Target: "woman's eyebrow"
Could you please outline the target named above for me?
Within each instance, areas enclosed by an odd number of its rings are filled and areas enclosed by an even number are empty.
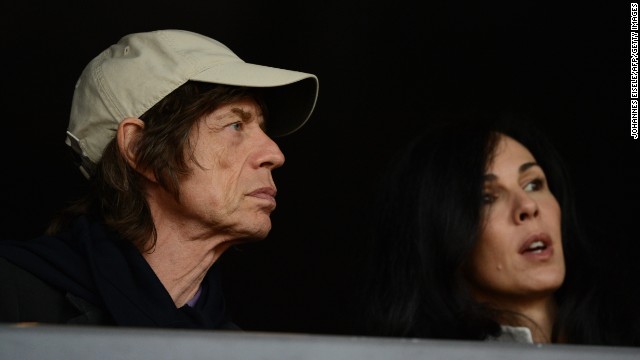
[[[541,167],[535,162],[529,162],[522,164],[519,168],[519,173],[523,173],[524,172],[532,167],[536,166]]]
[[[498,177],[494,174],[493,173],[489,173],[484,175],[484,180],[485,182],[489,182],[496,181]]]
[[[522,173],[535,166],[541,167],[538,163],[534,162],[528,162],[521,165],[520,166],[518,170],[519,173]],[[484,175],[484,181],[486,182],[490,182],[495,181],[499,178],[494,174],[492,173],[488,173]]]

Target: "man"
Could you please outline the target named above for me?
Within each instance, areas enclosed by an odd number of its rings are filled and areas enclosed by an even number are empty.
[[[223,44],[202,35],[182,30],[161,30],[127,35],[92,60],[82,72],[75,89],[66,141],[77,157],[80,170],[91,182],[91,190],[87,196],[63,211],[52,223],[46,235],[30,241],[5,241],[0,243],[0,321],[192,328],[231,328],[235,326],[226,312],[216,262],[226,249],[235,244],[265,238],[271,229],[270,214],[276,207],[276,190],[271,171],[283,165],[285,157],[271,137],[292,133],[307,121],[315,107],[319,80],[311,74],[246,63]]]

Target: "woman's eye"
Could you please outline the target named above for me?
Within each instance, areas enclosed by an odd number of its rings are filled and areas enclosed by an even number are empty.
[[[238,122],[234,123],[230,124],[230,125],[233,129],[238,131],[241,130],[243,125],[242,122]]]
[[[491,204],[496,200],[496,196],[492,194],[488,193],[486,193],[482,195],[482,200],[484,204]]]
[[[534,179],[534,180],[526,184],[524,188],[525,191],[535,191],[539,190],[543,187],[544,183],[542,179]]]

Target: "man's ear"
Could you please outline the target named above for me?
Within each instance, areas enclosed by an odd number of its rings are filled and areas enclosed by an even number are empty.
[[[144,129],[144,123],[141,119],[135,118],[126,118],[121,121],[118,127],[116,136],[117,140],[118,148],[121,154],[130,166],[150,181],[155,182],[157,181],[153,172],[147,169],[140,169],[137,162],[135,149],[139,138],[141,137]]]

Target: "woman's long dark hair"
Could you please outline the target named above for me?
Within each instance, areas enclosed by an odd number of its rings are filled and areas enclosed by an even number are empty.
[[[501,312],[476,302],[469,294],[461,270],[471,253],[482,225],[481,213],[483,177],[496,147],[500,134],[508,135],[524,145],[544,170],[551,190],[561,206],[563,246],[567,271],[565,281],[555,295],[558,306],[557,320],[553,336],[567,342],[596,344],[604,342],[592,300],[596,296],[592,285],[598,272],[592,266],[590,250],[578,225],[571,185],[566,168],[555,148],[528,118],[514,116],[473,113],[447,117],[436,123],[397,154],[380,184],[370,235],[368,277],[364,293],[366,334],[370,335],[456,339],[483,339],[500,334],[500,325],[495,320]]]

